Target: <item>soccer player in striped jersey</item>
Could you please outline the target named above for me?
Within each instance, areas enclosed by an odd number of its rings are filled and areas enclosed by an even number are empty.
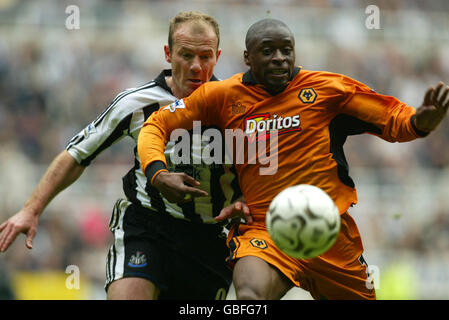
[[[188,97],[175,104],[184,106],[175,109],[162,108],[148,119],[141,130],[138,142],[138,152],[144,169],[154,174],[148,178],[156,184],[161,170],[147,170],[152,167],[160,168],[164,163],[165,140],[175,128],[191,129],[193,120],[206,125],[215,125],[222,129],[242,132],[246,135],[243,162],[235,161],[240,183],[253,223],[236,225],[229,233],[228,242],[231,253],[229,259],[234,265],[233,278],[237,299],[279,299],[293,286],[299,286],[310,292],[314,299],[375,299],[376,295],[362,255],[363,247],[358,228],[347,210],[358,201],[354,184],[348,173],[348,166],[342,148],[348,135],[369,133],[391,142],[404,142],[427,136],[445,118],[449,105],[449,87],[441,83],[435,88],[428,88],[420,108],[416,109],[392,97],[376,93],[364,84],[340,74],[307,70],[295,66],[295,40],[290,30],[281,20],[265,19],[252,25],[247,32],[244,58],[249,70],[222,81],[206,83]],[[332,197],[340,211],[341,229],[335,244],[326,253],[311,259],[295,259],[282,252],[271,239],[265,226],[265,216],[272,199],[285,188],[298,184],[309,184],[319,186]],[[266,150],[257,150],[257,154],[269,154],[270,159],[276,158],[276,166],[267,172],[266,157],[252,163],[251,144],[259,141],[270,140],[275,135],[274,143],[266,142]],[[236,205],[231,205],[231,209],[225,208],[217,220],[238,212]],[[233,112],[237,104],[239,112]]]
[[[114,242],[107,255],[106,286],[108,299],[206,299],[225,298],[231,279],[231,272],[224,261],[228,252],[222,225],[214,219],[222,208],[238,198],[241,193],[232,167],[217,165],[169,165],[174,172],[164,174],[178,185],[177,193],[164,192],[171,186],[166,187],[161,179],[158,189],[148,183],[135,148],[135,164],[123,178],[123,189],[127,199],[119,199],[115,204],[109,226],[114,235]],[[126,90],[117,95],[105,111],[70,141],[67,147],[52,163],[23,209],[0,226],[0,250],[5,251],[20,232],[27,234],[26,245],[30,250],[37,230],[39,217],[48,203],[61,191],[77,180],[96,156],[114,143],[127,136],[133,139],[136,144],[140,129],[147,118],[160,107],[187,96],[204,83],[215,79],[213,71],[221,52],[219,48],[219,27],[215,19],[199,12],[182,12],[170,21],[168,44],[164,48],[166,61],[171,64],[172,70],[163,70],[157,78],[140,87]],[[185,195],[208,197],[184,200]],[[204,190],[198,190],[191,187],[200,185]],[[172,143],[167,149],[167,154],[171,153]]]

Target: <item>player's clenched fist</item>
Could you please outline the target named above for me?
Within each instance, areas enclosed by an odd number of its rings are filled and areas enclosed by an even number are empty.
[[[449,107],[449,86],[447,86],[441,81],[436,88],[429,88],[426,93],[424,99],[423,103],[420,108],[418,108],[416,115],[416,127],[420,130],[428,132],[434,130],[445,116]]]
[[[20,233],[24,233],[26,235],[26,239],[25,244],[27,248],[32,249],[32,242],[35,236],[37,231],[38,221],[38,216],[34,215],[22,210],[13,216],[1,225],[0,226],[0,252],[6,251],[15,239]]]

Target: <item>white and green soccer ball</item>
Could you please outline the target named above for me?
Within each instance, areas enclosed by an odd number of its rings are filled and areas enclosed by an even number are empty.
[[[316,186],[302,184],[286,188],[280,192],[272,201],[266,215],[266,223],[268,232],[278,248],[287,254],[295,258],[304,259],[314,258],[324,253],[332,247],[338,236],[340,228],[340,216],[338,208],[328,194]]]

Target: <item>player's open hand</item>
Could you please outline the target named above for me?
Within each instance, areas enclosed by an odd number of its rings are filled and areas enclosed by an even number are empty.
[[[215,219],[218,222],[222,221],[226,219],[231,219],[237,217],[239,217],[245,219],[248,224],[252,224],[253,223],[253,219],[250,212],[249,208],[246,203],[243,199],[239,199],[234,202],[228,206],[222,209],[220,213]]]
[[[25,244],[28,249],[32,249],[32,243],[37,231],[38,223],[38,216],[28,212],[29,211],[22,210],[2,224],[0,226],[0,252],[5,252],[10,246],[14,241],[19,234],[23,232],[26,236]]]
[[[441,81],[436,88],[429,88],[426,93],[422,106],[417,110],[416,117],[416,127],[420,130],[427,132],[429,132],[435,129],[445,116],[449,107],[449,86],[447,86]]]
[[[199,182],[190,176],[184,173],[165,172],[161,172],[156,176],[153,184],[169,202],[176,203],[183,203],[191,201],[192,197],[197,197],[208,196],[208,193],[193,186],[198,186],[201,184]]]

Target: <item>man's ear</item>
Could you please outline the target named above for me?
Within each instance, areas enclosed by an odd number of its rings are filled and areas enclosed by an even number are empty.
[[[171,53],[169,48],[168,45],[164,45],[165,60],[169,63],[171,63]]]
[[[244,52],[244,61],[247,66],[250,66],[249,55],[248,51],[246,49]]]
[[[217,62],[221,54],[221,48],[218,48],[216,56],[216,60]]]

